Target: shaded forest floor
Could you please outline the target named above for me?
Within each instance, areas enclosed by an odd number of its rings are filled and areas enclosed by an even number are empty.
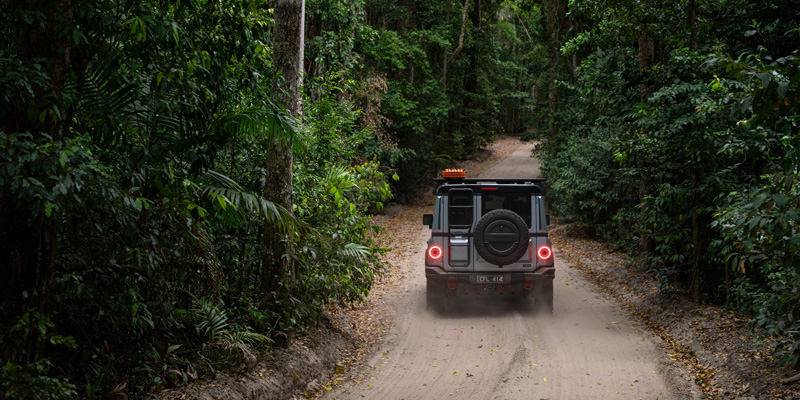
[[[708,306],[695,304],[679,293],[659,289],[656,281],[632,264],[624,254],[616,253],[611,245],[586,238],[580,231],[567,226],[556,226],[551,232],[551,238],[557,250],[556,256],[561,257],[621,305],[661,340],[672,361],[692,376],[704,393],[697,393],[697,397],[731,399],[747,398],[766,399],[800,399],[800,384],[782,385],[779,381],[794,374],[791,369],[777,366],[777,360],[769,355],[769,347],[750,331],[749,317]],[[275,350],[270,357],[260,361],[255,367],[233,373],[219,374],[212,379],[200,380],[182,389],[163,393],[162,397],[168,399],[296,399],[315,398],[340,383],[365,378],[351,375],[354,366],[367,355],[392,327],[388,304],[406,277],[398,268],[390,268],[376,282],[366,302],[344,309],[330,309],[328,316],[306,335],[295,338],[287,348]],[[386,245],[394,250],[386,256],[392,265],[397,265],[397,258],[412,241],[407,240],[420,223],[419,210],[428,208],[433,196],[425,195],[411,205],[390,208],[385,215],[376,216],[376,222],[386,228]],[[509,154],[519,142],[517,138],[501,137],[490,145],[476,158],[458,165],[476,175]]]

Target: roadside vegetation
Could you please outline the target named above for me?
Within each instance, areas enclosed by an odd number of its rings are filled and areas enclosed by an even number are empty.
[[[553,212],[563,221],[578,223],[597,237],[617,242],[618,247],[637,257],[638,264],[660,281],[662,290],[683,292],[695,301],[721,306],[753,315],[753,327],[776,340],[775,354],[781,362],[800,368],[800,230],[798,127],[800,111],[800,4],[793,2],[721,0],[703,1],[690,0],[675,2],[592,1],[572,3],[562,23],[558,75],[552,98],[558,102],[547,129],[547,144],[542,151],[543,169],[549,179]]]
[[[235,0],[0,1],[0,272],[5,278],[0,299],[0,392],[6,399],[143,398],[162,389],[192,382],[205,374],[248,365],[312,326],[328,306],[361,302],[384,267],[378,227],[369,218],[393,201],[408,201],[439,168],[469,156],[499,133],[542,139],[543,165],[550,183],[553,210],[562,220],[578,222],[633,254],[669,290],[686,291],[692,298],[752,313],[756,325],[782,340],[778,351],[786,363],[798,366],[800,302],[797,123],[800,75],[797,53],[799,10],[796,2],[722,0],[673,2],[478,0],[307,0],[303,11],[299,1]]]
[[[233,0],[227,1],[1,1],[0,6],[0,273],[5,277],[0,299],[0,397],[17,399],[140,398],[223,370],[250,365],[314,325],[326,307],[362,302],[383,267],[380,230],[369,218],[392,201],[414,197],[418,183],[451,160],[467,157],[499,132],[518,133],[531,123],[530,66],[537,43],[524,32],[538,32],[538,7],[531,3],[354,1],[308,0],[304,11],[298,1]],[[305,18],[304,36],[297,35]]]

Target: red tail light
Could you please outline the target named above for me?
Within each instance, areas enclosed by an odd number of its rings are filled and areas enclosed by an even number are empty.
[[[428,255],[431,259],[436,260],[440,259],[442,257],[443,253],[442,249],[440,246],[434,245],[435,246],[431,246],[428,250]]]
[[[538,257],[542,260],[546,260],[550,259],[552,255],[552,251],[550,247],[546,245],[540,246],[537,252]]]

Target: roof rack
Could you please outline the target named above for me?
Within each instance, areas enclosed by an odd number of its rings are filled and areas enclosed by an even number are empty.
[[[484,188],[486,183],[496,183],[492,186],[507,188],[508,189],[528,187],[531,188],[533,193],[544,195],[546,192],[544,184],[546,178],[434,178],[435,185],[433,189],[433,194],[441,194],[446,192],[439,193],[439,190],[445,185],[450,186],[477,189]]]

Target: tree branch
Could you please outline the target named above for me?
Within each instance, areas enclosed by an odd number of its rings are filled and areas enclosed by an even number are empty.
[[[464,6],[462,12],[462,22],[458,45],[452,55],[446,62],[443,69],[441,79],[443,90],[447,91],[446,90],[446,81],[447,73],[454,63],[461,51],[463,50],[466,27],[467,16],[470,0],[465,0]]]

